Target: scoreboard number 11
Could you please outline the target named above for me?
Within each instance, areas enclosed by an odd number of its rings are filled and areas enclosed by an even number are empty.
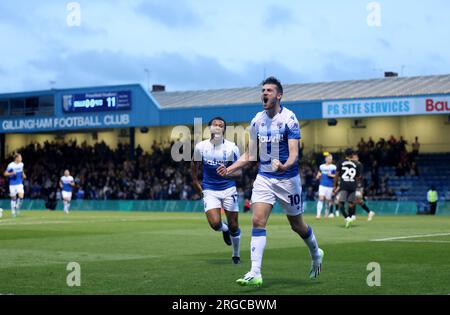
[[[116,107],[116,98],[114,97],[109,97],[106,99],[108,108],[112,107]]]

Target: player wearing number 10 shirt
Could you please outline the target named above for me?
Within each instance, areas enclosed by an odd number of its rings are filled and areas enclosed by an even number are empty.
[[[249,148],[241,158],[230,166],[219,167],[217,171],[220,175],[225,176],[232,174],[253,161],[259,160],[258,174],[253,184],[252,197],[253,227],[250,247],[251,251],[251,270],[240,279],[236,281],[241,286],[259,286],[263,284],[261,270],[263,254],[266,243],[266,225],[275,202],[279,202],[284,210],[290,223],[292,230],[302,238],[308,247],[312,262],[309,275],[311,279],[315,279],[321,271],[323,252],[319,247],[311,227],[305,223],[302,216],[303,212],[301,193],[301,184],[298,166],[298,159],[300,132],[299,123],[294,113],[280,104],[283,93],[282,84],[274,77],[268,77],[262,84],[261,99],[264,110],[256,114],[250,125],[250,135]]]

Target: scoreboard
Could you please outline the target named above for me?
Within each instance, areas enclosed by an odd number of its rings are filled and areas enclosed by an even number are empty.
[[[77,94],[67,94],[62,96],[62,102],[63,112],[69,113],[104,111],[131,110],[131,91],[118,91],[116,92],[100,92]]]

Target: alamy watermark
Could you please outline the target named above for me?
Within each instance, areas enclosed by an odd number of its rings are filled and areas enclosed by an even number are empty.
[[[258,161],[258,156],[260,161],[268,161],[276,159],[280,156],[280,144],[288,134],[285,133],[287,126],[281,123],[276,127],[280,130],[264,135],[260,134],[256,135],[256,131],[250,125],[244,128],[242,125],[233,125],[227,126],[223,138],[236,143],[240,153],[248,152],[248,161]],[[196,155],[194,148],[200,142],[207,139],[212,139],[210,127],[203,127],[202,118],[194,118],[193,131],[191,127],[182,125],[173,127],[171,134],[171,140],[174,142],[171,148],[171,156],[174,162],[189,161],[199,162],[203,160],[201,155]],[[222,162],[233,161],[233,154],[227,156]],[[272,172],[270,163],[262,166],[267,168],[266,172]],[[298,128],[298,123],[294,126]]]
[[[67,286],[72,287],[78,286],[77,287],[81,286],[81,268],[79,263],[75,262],[69,262],[66,267],[66,270],[71,272],[67,275],[66,281],[67,285]]]
[[[66,21],[68,27],[79,27],[81,24],[81,7],[79,3],[77,2],[70,2],[66,4],[66,9],[69,13],[67,14]]]
[[[369,27],[380,27],[382,26],[381,21],[381,6],[379,2],[375,1],[368,3],[366,8],[369,13],[366,20]]]
[[[367,271],[370,271],[366,279],[366,282],[369,287],[380,287],[381,285],[381,267],[379,263],[375,262],[371,262],[366,266]]]

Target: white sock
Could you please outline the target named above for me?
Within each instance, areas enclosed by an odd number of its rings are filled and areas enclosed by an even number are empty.
[[[19,198],[18,198],[16,202],[16,210],[20,210],[20,207],[22,203],[23,199]]]
[[[317,204],[317,216],[320,216],[323,208],[323,201],[318,201]]]
[[[308,231],[306,236],[302,238],[307,246],[308,247],[311,258],[314,259],[318,257],[319,256],[319,252],[318,249],[319,249],[317,241],[313,232],[310,226],[308,224]]]
[[[240,238],[241,232],[239,228],[235,233],[231,233],[231,237],[232,241],[233,252],[232,256],[235,257],[240,257]]]
[[[229,229],[227,224],[223,222],[221,222],[221,226],[219,230],[217,231],[227,232]]]
[[[68,209],[69,205],[68,201],[64,200],[63,199],[64,207],[64,212],[68,212]]]
[[[16,201],[15,199],[11,199],[11,210],[13,215],[15,213],[16,205]]]
[[[261,273],[261,269],[263,254],[265,248],[266,242],[266,229],[258,228],[252,228],[251,249],[251,259],[252,263],[251,268],[251,272],[258,275]]]

